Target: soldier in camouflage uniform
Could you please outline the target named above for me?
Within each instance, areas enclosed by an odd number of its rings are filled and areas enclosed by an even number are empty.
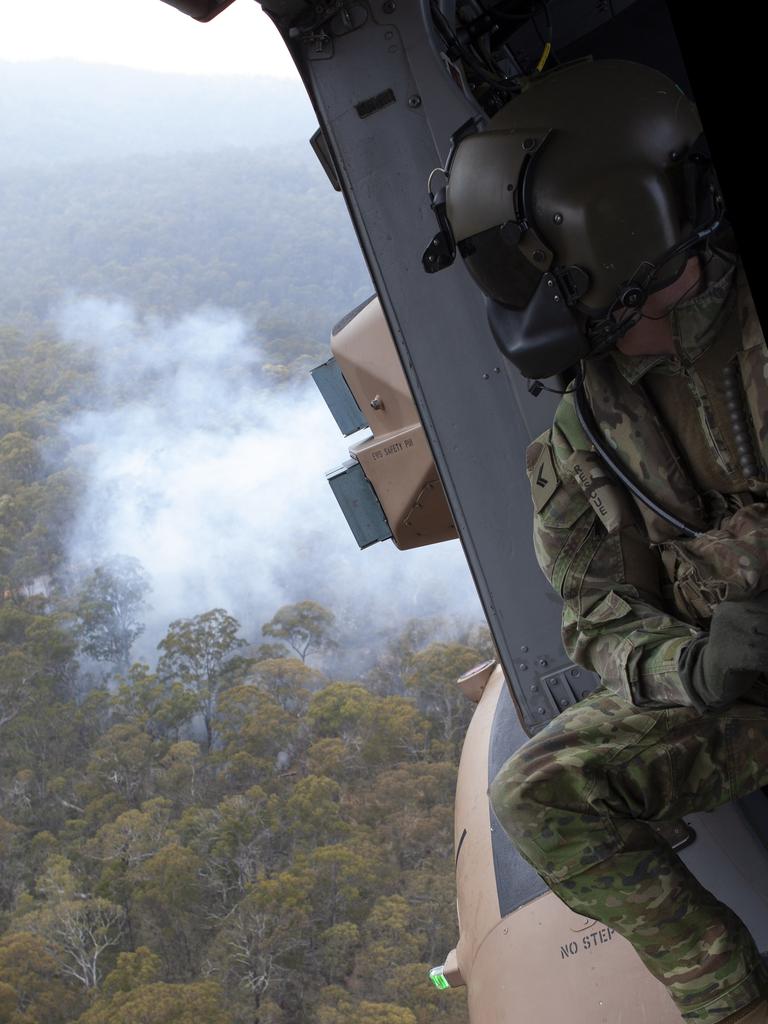
[[[558,408],[552,428],[528,448],[528,467],[535,508],[535,545],[540,566],[563,601],[563,641],[570,658],[601,676],[602,688],[553,720],[504,765],[489,790],[497,816],[523,855],[567,905],[625,935],[690,1023],[768,1022],[768,974],[746,926],[698,883],[652,826],[715,807],[768,783],[768,512],[768,353],[740,262],[720,231],[715,176],[704,179],[701,155],[678,176],[676,170],[701,133],[695,109],[667,78],[640,65],[608,61],[567,66],[535,81],[480,133],[460,143],[449,171],[446,215],[469,268],[490,299],[490,319],[500,344],[526,375],[546,377],[581,361],[581,387],[606,448],[620,459],[607,468],[570,386]],[[578,329],[570,342],[561,315],[564,306]],[[705,203],[709,189],[709,214],[691,212],[691,203]],[[493,191],[493,163],[498,153],[500,186]],[[478,179],[492,196],[476,200]],[[570,220],[579,222],[568,236],[557,234]],[[592,125],[583,122],[590,107],[599,111]],[[556,294],[561,307],[541,305]],[[505,322],[518,328],[502,339]],[[506,293],[505,272],[515,283]]]

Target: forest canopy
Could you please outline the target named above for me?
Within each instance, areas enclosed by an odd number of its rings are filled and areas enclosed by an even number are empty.
[[[94,549],[85,561],[73,561],[70,543],[84,491],[90,450],[63,425],[108,406],[135,403],[143,381],[127,377],[108,392],[91,347],[62,341],[56,313],[71,296],[126,302],[148,329],[208,305],[238,313],[261,356],[261,385],[302,380],[308,365],[326,358],[330,326],[371,289],[345,211],[309,152],[285,141],[273,149],[204,147],[194,119],[160,145],[156,110],[147,134],[127,127],[123,138],[97,142],[110,106],[91,72],[79,73],[79,125],[69,154],[53,155],[36,136],[50,121],[14,116],[0,169],[0,618],[0,1020],[12,1024],[380,1024],[459,1024],[467,1019],[463,992],[436,992],[426,977],[457,941],[453,879],[452,806],[459,749],[472,709],[454,683],[458,676],[493,653],[486,627],[475,622],[403,618],[373,638],[351,630],[310,588],[245,630],[238,609],[214,606],[189,615],[162,603],[144,566],[128,553]],[[54,96],[42,72],[25,72],[27,95],[48,98],[60,121],[65,100]],[[111,81],[113,113],[131,106],[132,75]],[[161,638],[145,657],[149,611],[167,615]],[[177,125],[183,89],[171,90]]]

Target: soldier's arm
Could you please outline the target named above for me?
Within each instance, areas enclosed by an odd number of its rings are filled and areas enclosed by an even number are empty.
[[[681,681],[676,667],[682,650],[700,631],[666,611],[660,588],[660,561],[637,526],[629,500],[619,487],[597,479],[599,462],[583,441],[583,450],[574,447],[572,429],[568,437],[557,421],[552,431],[533,442],[528,451],[528,470],[535,507],[534,539],[538,563],[563,601],[562,635],[565,649],[573,661],[599,674],[605,686],[638,706],[692,705],[692,700]],[[595,488],[584,482],[588,478],[595,482]]]

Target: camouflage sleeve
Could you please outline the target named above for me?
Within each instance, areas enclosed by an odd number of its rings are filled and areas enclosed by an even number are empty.
[[[665,611],[660,589],[661,561],[635,523],[635,516],[626,492],[605,475],[602,465],[578,426],[566,421],[564,425],[562,409],[551,431],[534,441],[528,449],[527,462],[535,509],[534,538],[537,559],[548,580],[564,601],[561,637],[571,660],[597,673],[606,687],[637,706],[658,707],[692,704],[676,669],[682,648],[700,631]]]

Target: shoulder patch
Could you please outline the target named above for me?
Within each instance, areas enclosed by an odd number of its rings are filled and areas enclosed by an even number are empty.
[[[536,511],[540,512],[556,491],[561,484],[555,470],[551,452],[548,444],[543,443],[530,471],[530,480],[533,500]]]
[[[626,492],[617,483],[614,477],[610,474],[601,458],[593,451],[575,451],[567,461],[564,468],[567,475],[572,476],[608,533],[612,533],[635,521],[633,507]]]

